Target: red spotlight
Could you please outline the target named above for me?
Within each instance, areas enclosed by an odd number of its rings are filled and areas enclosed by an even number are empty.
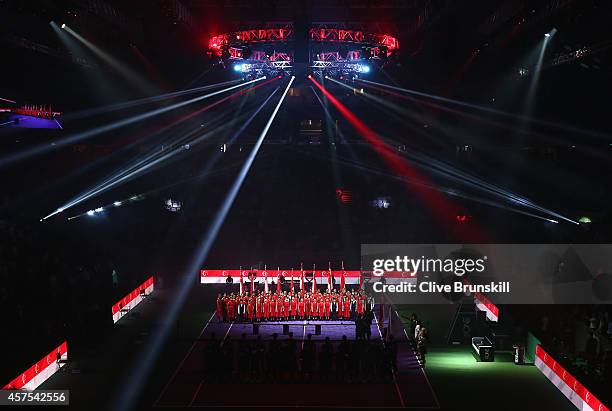
[[[459,214],[456,217],[456,221],[460,223],[465,223],[469,222],[472,218],[472,216],[471,215]]]
[[[394,171],[397,175],[405,177],[410,188],[416,191],[416,193],[424,203],[428,209],[432,211],[440,221],[445,223],[447,228],[453,227],[456,216],[460,214],[453,204],[444,197],[439,191],[429,188],[433,185],[413,167],[390,146],[373,130],[369,127],[343,104],[338,100],[319,83],[312,78],[310,80],[327,98],[332,104],[366,141],[370,143],[373,148],[383,159],[390,169]],[[475,232],[478,230],[471,230],[472,232],[466,233],[468,238],[463,238],[460,240],[481,241],[486,237],[480,232]]]
[[[352,193],[348,190],[340,189],[340,188],[336,190],[336,196],[339,201],[344,204],[351,204],[353,199],[353,197]]]
[[[308,74],[307,77],[308,79],[312,79],[312,75],[310,74]]]

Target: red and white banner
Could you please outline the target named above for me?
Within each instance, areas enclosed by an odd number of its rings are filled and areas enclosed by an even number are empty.
[[[272,279],[269,272],[267,276],[262,275],[266,270],[214,270],[204,269],[200,271],[200,282],[203,284],[219,284],[226,283],[230,276],[235,283],[239,283],[240,276],[246,277],[244,279],[253,278],[255,282],[263,284],[266,279],[269,283]],[[339,283],[344,271],[345,284],[359,284],[362,272],[365,278],[370,277],[375,280],[383,277],[373,276],[371,271],[360,271],[356,270],[350,271],[332,270],[331,273],[336,283]],[[384,272],[384,278],[388,284],[395,282],[406,281],[416,281],[414,274],[409,272]],[[327,285],[330,272],[329,268],[326,270],[316,270],[316,284]],[[291,269],[286,269],[280,271],[287,281],[293,280],[300,281],[301,277],[301,272],[292,272]],[[313,270],[304,270],[306,278],[312,281],[313,275]]]
[[[492,321],[497,322],[499,318],[499,308],[490,301],[484,294],[478,292],[474,294],[474,301],[478,310],[485,312],[488,320]]]
[[[126,314],[143,300],[143,296],[141,294],[141,290],[144,290],[144,294],[148,295],[152,293],[154,289],[154,277],[152,276],[144,282],[115,304],[112,307],[113,322],[115,323],[118,321]]]
[[[68,357],[67,348],[67,342],[65,341],[57,347],[9,383],[2,388],[2,390],[25,390],[30,391],[34,390],[66,364],[65,363]],[[61,362],[57,362],[58,354],[61,358]]]
[[[575,378],[570,374],[539,345],[537,345],[536,350],[535,365],[579,410],[586,411],[611,411],[602,403]]]

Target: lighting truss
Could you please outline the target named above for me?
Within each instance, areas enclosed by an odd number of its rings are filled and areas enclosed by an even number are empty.
[[[336,61],[314,60],[311,67],[314,74],[321,75],[328,75],[335,78],[338,75],[356,78],[361,74],[369,72],[370,68],[367,64],[367,60],[349,61]]]
[[[391,35],[367,32],[361,29],[343,28],[341,23],[315,23],[307,30],[311,45],[308,67],[334,76],[338,73],[355,78],[357,74],[369,71],[369,67],[365,67],[359,62],[370,61],[383,64],[389,56],[399,49],[399,41]],[[289,23],[275,28],[251,29],[222,34],[211,37],[208,46],[209,53],[218,57],[226,64],[234,64],[235,71],[250,75],[275,75],[281,72],[291,75],[293,63],[293,49],[296,40],[293,26]],[[235,66],[239,62],[243,62],[243,66]],[[336,62],[331,65],[326,62]]]
[[[359,30],[355,30],[326,27],[323,25],[314,25],[309,30],[309,39],[314,42],[364,43],[376,46],[385,47],[391,52],[399,48],[399,42],[397,38],[388,34],[370,33]],[[209,41],[209,49],[219,55],[224,48],[240,43],[260,43],[285,42],[293,40],[294,32],[292,25],[289,24],[279,28],[251,29],[222,34],[211,37]]]
[[[291,74],[292,65],[290,61],[283,60],[273,61],[244,60],[236,63],[235,70],[244,74],[245,75],[253,75],[256,77],[262,76],[273,77],[282,72]]]

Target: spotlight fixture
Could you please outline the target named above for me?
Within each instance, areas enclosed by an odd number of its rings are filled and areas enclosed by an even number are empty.
[[[116,207],[118,207],[122,205],[122,202],[120,201],[116,201],[112,204]]]
[[[552,35],[549,33],[545,33],[544,35],[545,37],[549,37]]]
[[[386,209],[390,208],[391,204],[391,200],[390,197],[379,197],[371,202],[372,207],[378,209]]]
[[[169,199],[165,201],[165,207],[168,211],[172,212],[176,212],[180,211],[182,206],[182,202],[180,201],[175,200],[171,199]]]
[[[85,213],[89,216],[93,216],[95,213],[95,211],[94,210],[90,210]]]
[[[65,29],[66,28],[66,24],[64,22],[61,26],[62,29]]]

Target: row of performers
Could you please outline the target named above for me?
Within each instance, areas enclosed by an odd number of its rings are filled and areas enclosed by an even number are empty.
[[[314,319],[319,320],[353,319],[362,318],[366,312],[371,311],[374,306],[374,300],[371,296],[367,296],[363,290],[356,291],[334,290],[330,292],[301,293],[287,292],[276,293],[264,292],[246,293],[242,295],[232,293],[228,294],[218,295],[216,305],[216,314],[219,321],[269,321]]]

